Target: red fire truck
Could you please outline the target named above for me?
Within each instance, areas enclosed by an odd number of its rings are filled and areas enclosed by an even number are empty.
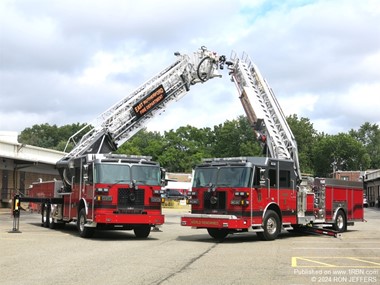
[[[136,237],[143,238],[148,236],[152,226],[163,224],[164,220],[161,210],[162,181],[163,171],[158,164],[145,157],[105,154],[89,154],[74,160],[74,170],[75,176],[73,176],[70,191],[66,191],[62,181],[51,181],[34,183],[29,191],[29,199],[21,198],[32,202],[32,208],[35,202],[41,202],[40,210],[42,214],[42,226],[53,228],[72,221],[77,222],[79,233],[81,237],[91,237],[96,229],[134,230]]]
[[[282,228],[287,230],[300,229],[304,226],[311,225],[315,228],[304,227],[306,230],[318,232],[317,224],[332,226],[335,231],[342,232],[346,230],[347,225],[353,225],[353,221],[363,221],[362,195],[363,191],[361,182],[351,182],[332,179],[310,178],[297,186],[292,161],[260,157],[242,157],[234,158],[207,159],[195,168],[191,197],[188,201],[191,205],[191,213],[184,215],[181,219],[181,225],[199,228],[205,228],[214,239],[223,239],[230,233],[253,231],[263,240],[273,240],[278,236]],[[334,231],[324,231],[330,233]]]
[[[329,179],[315,178],[302,179],[298,159],[297,144],[284,115],[272,90],[262,76],[258,69],[245,53],[241,58],[232,53],[231,61],[226,62],[232,80],[236,85],[240,99],[248,119],[258,139],[262,143],[265,157],[223,158],[207,159],[195,168],[190,201],[192,212],[181,217],[181,225],[190,227],[207,229],[209,235],[216,239],[223,239],[230,233],[253,231],[263,240],[275,240],[282,229],[290,230],[294,229],[303,230],[337,236],[337,234],[346,230],[347,225],[351,225],[356,221],[363,221],[363,208],[362,204],[363,186],[361,182],[352,182]],[[327,226],[332,226],[334,230],[321,229],[318,225]]]
[[[111,154],[120,146],[145,126],[147,122],[163,111],[169,103],[177,101],[187,93],[192,85],[205,82],[215,77],[220,77],[217,70],[223,68],[225,57],[221,57],[203,47],[191,55],[175,53],[177,60],[167,68],[150,79],[139,87],[129,95],[103,113],[99,117],[72,136],[68,141],[67,146],[73,146],[72,150],[65,155],[56,165],[62,180],[38,183],[34,183],[29,197],[21,197],[16,195],[13,203],[15,220],[19,217],[18,203],[23,202],[40,203],[33,208],[40,209],[42,214],[42,225],[51,228],[70,222],[76,222],[81,237],[91,237],[96,229],[117,229],[134,230],[136,237],[146,237],[150,234],[151,228],[164,223],[164,217],[161,210],[161,187],[165,178],[164,171],[160,170],[160,165],[146,157],[127,156]],[[14,226],[19,223],[14,221]]]

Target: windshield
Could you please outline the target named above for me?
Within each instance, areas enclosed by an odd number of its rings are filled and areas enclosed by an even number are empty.
[[[161,183],[161,175],[160,168],[157,166],[136,165],[133,165],[132,168],[132,179],[136,181],[137,184],[150,185],[160,185]]]
[[[95,164],[95,172],[94,179],[95,183],[123,183],[121,182],[130,183],[135,180],[137,185],[160,185],[161,179],[161,174],[159,166],[136,165],[116,164],[109,164],[104,163],[100,164]]]
[[[196,168],[194,176],[193,187],[203,187],[207,186],[211,183],[216,186],[227,187],[249,187],[250,181],[251,168],[245,167],[210,167],[208,168]]]
[[[94,179],[95,183],[109,183],[126,182],[130,182],[131,180],[130,167],[129,165],[121,164],[106,164],[102,163],[104,164],[96,164],[95,167],[95,175]]]

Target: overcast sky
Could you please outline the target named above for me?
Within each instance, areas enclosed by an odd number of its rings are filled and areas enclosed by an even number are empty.
[[[35,124],[49,123],[61,126],[66,124],[90,122],[104,111],[129,94],[141,84],[176,60],[173,52],[190,53],[203,46],[229,57],[233,49],[239,54],[246,52],[256,64],[274,91],[285,114],[309,118],[317,131],[332,134],[357,129],[365,122],[380,124],[380,0],[328,0],[324,1],[292,0],[287,1],[233,0],[143,0],[135,1],[119,0],[0,0],[0,131],[20,131]],[[218,125],[244,114],[236,89],[225,72],[222,77],[192,88],[184,98],[171,105],[167,110],[148,125],[148,130],[161,132],[187,125],[192,125],[198,128]]]

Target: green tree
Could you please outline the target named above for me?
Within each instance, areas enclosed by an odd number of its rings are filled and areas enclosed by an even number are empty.
[[[205,157],[209,157],[211,152],[211,144],[213,139],[213,135],[210,128],[197,129],[197,128],[187,125],[187,126],[178,128],[176,131],[172,130],[164,133],[164,150],[158,159],[161,165],[163,165],[168,171],[177,172],[188,172]]]
[[[307,173],[312,174],[314,173],[314,169],[312,157],[312,150],[317,137],[317,132],[314,128],[313,125],[308,118],[300,118],[295,114],[294,114],[286,118],[290,128],[291,129],[296,141],[298,150],[300,167],[302,173]]]
[[[158,132],[149,132],[144,128],[138,132],[129,140],[119,147],[116,153],[122,154],[137,155],[151,156],[153,160],[157,160],[164,150],[164,143],[162,135]]]
[[[63,151],[65,146],[68,139],[86,125],[85,124],[75,123],[77,124],[66,125],[59,127],[45,123],[46,124],[34,125],[30,128],[27,128],[22,131],[18,138],[19,142],[40,147],[53,149]],[[76,139],[79,141],[79,138]]]
[[[350,135],[359,141],[363,144],[368,154],[370,159],[370,163],[369,168],[374,169],[380,169],[380,130],[378,124],[371,124],[367,122],[360,127],[358,131],[351,129],[349,133]]]
[[[250,126],[246,117],[244,116],[239,116],[237,120],[227,121],[214,127],[214,134],[215,138],[213,144],[212,156],[217,157],[227,157],[250,156],[260,156],[262,152],[260,145],[256,138],[251,126]]]
[[[313,162],[315,169],[315,176],[329,177],[335,171],[340,170],[344,171],[355,170],[363,170],[368,167],[370,160],[368,155],[363,145],[358,141],[348,134],[340,133],[337,135],[326,135],[324,134],[320,135],[317,141],[314,145],[313,152]]]

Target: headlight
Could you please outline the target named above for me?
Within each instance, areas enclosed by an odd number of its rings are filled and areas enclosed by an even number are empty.
[[[107,188],[97,188],[96,191],[100,193],[108,193],[109,191],[109,189]]]

